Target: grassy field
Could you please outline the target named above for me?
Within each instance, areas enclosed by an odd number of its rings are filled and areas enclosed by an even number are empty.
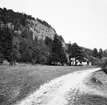
[[[92,66],[46,66],[25,64],[19,64],[16,66],[11,66],[1,65],[0,68],[0,105],[10,105],[16,101],[21,99],[25,97],[30,93],[34,91],[38,88],[44,83],[50,80],[60,76],[63,75],[76,71],[85,69],[92,68]]]
[[[68,101],[70,103],[67,105],[72,105],[73,102],[73,105],[107,105],[107,98],[96,95],[85,94],[81,94],[78,92],[75,97],[75,99],[73,99],[71,94],[70,93],[71,97]]]

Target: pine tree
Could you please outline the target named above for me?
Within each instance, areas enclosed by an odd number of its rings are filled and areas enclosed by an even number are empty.
[[[92,52],[92,56],[98,58],[99,54],[98,55],[98,51],[95,47]]]
[[[62,64],[67,62],[67,59],[65,54],[64,49],[62,46],[62,44],[60,40],[56,34],[53,41],[52,54],[52,62],[60,62]]]

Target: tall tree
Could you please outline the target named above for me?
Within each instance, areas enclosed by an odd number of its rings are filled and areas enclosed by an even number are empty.
[[[106,57],[107,57],[107,50],[104,50],[103,52],[103,56]]]
[[[62,64],[67,62],[67,59],[65,54],[64,49],[62,46],[62,44],[60,40],[56,34],[54,37],[52,51],[52,62],[58,62],[62,63]]]
[[[21,61],[24,62],[31,62],[32,58],[32,45],[31,40],[30,42],[27,38],[23,38],[20,42],[20,47]]]
[[[103,50],[101,49],[99,49],[99,58],[100,60],[103,56]]]
[[[9,61],[11,65],[15,64],[16,60],[19,58],[20,54],[19,55],[19,50],[15,41],[13,37],[14,37],[14,31],[10,29],[6,26],[5,25],[4,29],[0,28],[0,44],[1,48],[0,48],[2,55],[3,53],[4,59],[5,59]]]
[[[0,41],[1,47],[1,51],[5,58],[6,59],[9,61],[11,61],[10,56],[10,52],[12,48],[12,34],[10,30],[6,27],[3,29],[0,28]]]
[[[51,49],[52,49],[52,43],[53,43],[52,39],[46,36],[45,40],[45,44]]]
[[[98,54],[99,56],[97,48],[94,48],[92,52],[92,56],[98,58]]]
[[[39,40],[38,46],[39,48],[39,52],[38,59],[38,63],[42,64],[46,64],[48,61],[50,55],[49,50],[49,49],[45,44],[43,40],[41,40],[43,39]]]
[[[71,50],[71,57],[75,57],[73,58],[79,57],[83,57],[83,53],[81,48],[75,43],[73,43],[70,50]]]
[[[70,42],[68,45],[68,49],[69,59],[74,58],[75,58],[75,64],[76,66],[76,61],[77,59],[81,61],[82,61],[84,56],[83,53],[82,48],[80,47],[75,43],[74,42],[71,46]]]

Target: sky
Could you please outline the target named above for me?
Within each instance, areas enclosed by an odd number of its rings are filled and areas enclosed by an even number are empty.
[[[8,9],[13,9],[14,11],[23,12],[27,14],[31,15],[36,18],[39,18],[46,21],[53,27],[54,27],[58,35],[62,35],[66,43],[70,41],[72,43],[76,42],[79,45],[84,47],[93,49],[94,48],[100,49],[101,48],[105,50],[106,48],[107,50],[107,0],[0,0],[0,7],[5,7]]]

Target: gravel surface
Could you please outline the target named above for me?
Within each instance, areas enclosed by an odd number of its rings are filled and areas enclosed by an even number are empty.
[[[50,82],[43,85],[36,91],[34,92],[30,95],[20,102],[19,102],[14,105],[107,105],[106,84],[106,74],[104,72],[100,71],[99,70],[98,72],[99,68],[95,69],[91,69],[87,70],[79,71],[62,76],[50,81]],[[104,77],[105,75],[105,79]]]

